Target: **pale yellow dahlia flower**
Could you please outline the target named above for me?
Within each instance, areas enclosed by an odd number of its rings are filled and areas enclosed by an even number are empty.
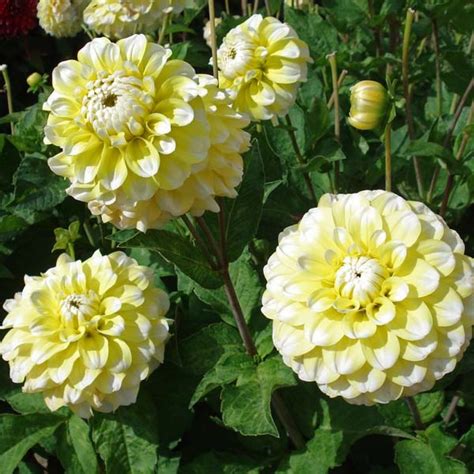
[[[230,31],[226,36],[218,51],[218,61],[220,86],[230,91],[234,99],[237,110],[249,114],[253,120],[267,120],[286,115],[295,101],[298,86],[307,79],[307,63],[312,62],[306,43],[299,39],[295,31],[289,26],[272,17],[266,17],[256,14]]]
[[[382,191],[364,191],[355,194],[322,196],[318,206],[306,213],[299,224],[287,228],[280,235],[277,249],[264,269],[267,285],[263,298],[263,313],[273,321],[273,340],[284,361],[304,381],[316,381],[321,390],[330,397],[341,396],[351,403],[362,404],[384,403],[430,389],[437,380],[453,370],[470,341],[474,319],[474,302],[473,259],[464,255],[464,245],[456,232],[449,229],[443,220],[422,203],[405,200],[394,194]]]
[[[55,37],[72,37],[81,31],[82,19],[82,13],[89,0],[39,0],[37,7],[37,14],[40,26],[47,33]]]
[[[103,257],[97,250],[92,257],[83,262],[73,261],[65,254],[59,257],[56,266],[40,276],[26,277],[24,290],[5,302],[4,308],[8,313],[1,328],[9,330],[0,344],[0,354],[9,362],[11,379],[16,383],[24,383],[23,391],[28,393],[41,392],[48,407],[53,411],[65,405],[82,417],[89,417],[93,411],[110,412],[122,405],[135,403],[140,384],[163,360],[165,343],[168,337],[168,322],[165,315],[169,307],[169,298],[163,290],[154,287],[152,271],[119,251]]]
[[[193,0],[92,0],[84,12],[84,22],[94,31],[98,33],[114,39],[124,38],[135,33],[151,33],[158,29],[161,20],[164,15],[168,13],[172,13],[176,14],[193,5]]]
[[[209,76],[197,75],[192,67],[183,61],[169,60],[170,51],[150,42],[141,34],[113,43],[106,38],[94,39],[78,52],[78,59],[60,63],[53,72],[53,92],[44,106],[50,113],[45,131],[46,142],[59,146],[63,151],[48,161],[54,173],[68,178],[72,182],[67,192],[78,200],[88,202],[91,211],[121,228],[135,227],[143,231],[161,226],[170,218],[188,212],[198,216],[206,210],[217,211],[216,196],[236,197],[235,187],[241,182],[243,168],[241,154],[248,149],[249,135],[242,130],[249,122],[232,109],[229,97],[217,87],[216,81]]]

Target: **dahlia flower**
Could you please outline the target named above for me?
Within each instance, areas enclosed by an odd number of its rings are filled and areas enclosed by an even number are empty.
[[[266,17],[256,14],[230,31],[226,36],[217,53],[219,70],[220,86],[231,93],[238,111],[246,113],[254,120],[267,120],[286,115],[296,98],[296,94],[300,83],[306,81],[307,71],[307,63],[312,62],[306,43],[299,39],[295,31],[289,26],[272,17]]]
[[[87,202],[91,211],[121,228],[135,227],[141,230],[160,226],[172,217],[188,212],[199,215],[206,210],[218,211],[215,196],[235,196],[235,188],[240,182],[242,174],[241,153],[247,150],[250,136],[242,130],[249,122],[231,108],[231,101],[210,76],[198,76],[190,65],[182,61],[169,59],[170,51],[149,41],[142,35],[135,35],[114,44],[105,38],[94,39],[78,52],[78,61],[72,60],[60,63],[53,72],[53,92],[44,106],[50,113],[45,131],[46,141],[62,148],[62,152],[49,160],[49,165],[55,173],[68,178],[72,182],[67,192],[76,199]]]
[[[93,30],[98,33],[114,39],[124,38],[138,32],[143,33],[151,33],[157,29],[163,16],[168,13],[180,13],[184,9],[192,6],[194,0],[92,0],[84,12],[84,22]]]
[[[72,37],[81,31],[82,19],[82,13],[86,5],[88,0],[39,0],[37,8],[37,14],[40,26],[44,31],[52,36],[60,38],[63,37]]]
[[[34,28],[37,24],[36,9],[37,0],[2,0],[0,3],[0,37],[12,37],[25,34]]]
[[[437,380],[453,370],[470,341],[474,319],[474,304],[473,259],[464,255],[464,245],[456,232],[448,228],[443,220],[422,203],[409,201],[386,191],[363,191],[355,194],[322,196],[318,206],[306,213],[299,224],[289,227],[280,234],[278,247],[264,269],[267,285],[263,298],[263,314],[273,320],[273,340],[285,363],[293,369],[302,380],[316,382],[322,391],[331,397],[340,396],[354,404],[384,403],[430,389]]]
[[[389,98],[388,93],[384,86],[376,81],[365,80],[357,83],[351,89],[351,95],[350,99],[351,103],[350,115],[348,119],[349,124],[355,128],[361,130],[373,130],[382,125],[387,114],[389,103]]]
[[[0,353],[10,366],[10,376],[14,383],[24,383],[23,391],[28,393],[41,392],[48,407],[53,411],[66,405],[85,419],[92,414],[92,409],[103,412],[110,412],[122,405],[135,403],[140,384],[163,360],[165,342],[168,336],[168,322],[164,317],[170,302],[164,291],[154,287],[152,271],[119,251],[103,257],[97,250],[92,257],[83,262],[73,261],[65,254],[59,257],[56,266],[40,276],[26,277],[24,290],[5,302],[4,308],[8,313],[1,328],[9,330],[0,344]]]

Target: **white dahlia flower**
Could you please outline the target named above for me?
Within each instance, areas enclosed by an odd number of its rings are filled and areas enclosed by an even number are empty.
[[[409,201],[389,192],[379,191],[364,191],[355,194],[322,196],[318,207],[307,212],[299,224],[287,228],[280,234],[278,247],[264,269],[267,285],[263,298],[263,314],[273,320],[273,341],[284,360],[304,381],[316,381],[321,390],[331,397],[341,396],[351,403],[362,404],[384,403],[430,389],[437,380],[453,370],[470,342],[474,320],[474,302],[473,259],[464,255],[464,245],[456,232],[448,228],[445,222],[422,203]]]
[[[72,261],[65,253],[59,257],[56,266],[40,276],[26,277],[24,290],[5,302],[4,308],[8,313],[0,328],[9,330],[0,344],[0,353],[10,366],[10,376],[14,383],[23,383],[23,391],[28,393],[41,392],[48,407],[53,411],[65,405],[86,419],[93,411],[110,412],[122,405],[135,403],[140,384],[163,360],[165,343],[168,337],[168,322],[165,315],[169,307],[169,298],[163,290],[154,287],[152,271],[119,251],[103,257],[98,250],[92,257],[84,261]]]

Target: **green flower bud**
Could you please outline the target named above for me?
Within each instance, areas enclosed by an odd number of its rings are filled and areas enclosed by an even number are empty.
[[[41,74],[37,73],[39,72],[34,72],[28,76],[26,80],[27,84],[31,87],[38,85],[42,78]]]
[[[365,80],[358,83],[351,88],[351,107],[348,122],[355,128],[362,130],[372,130],[382,125],[388,110],[389,102],[389,98],[388,93],[384,86],[375,81]]]

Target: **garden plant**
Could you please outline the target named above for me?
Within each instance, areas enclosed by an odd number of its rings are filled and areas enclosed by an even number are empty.
[[[474,346],[470,344],[474,322],[474,135],[473,3],[466,0],[224,0],[0,0],[0,294],[3,306],[0,329],[0,473],[122,474],[277,473],[458,474],[474,472]]]

